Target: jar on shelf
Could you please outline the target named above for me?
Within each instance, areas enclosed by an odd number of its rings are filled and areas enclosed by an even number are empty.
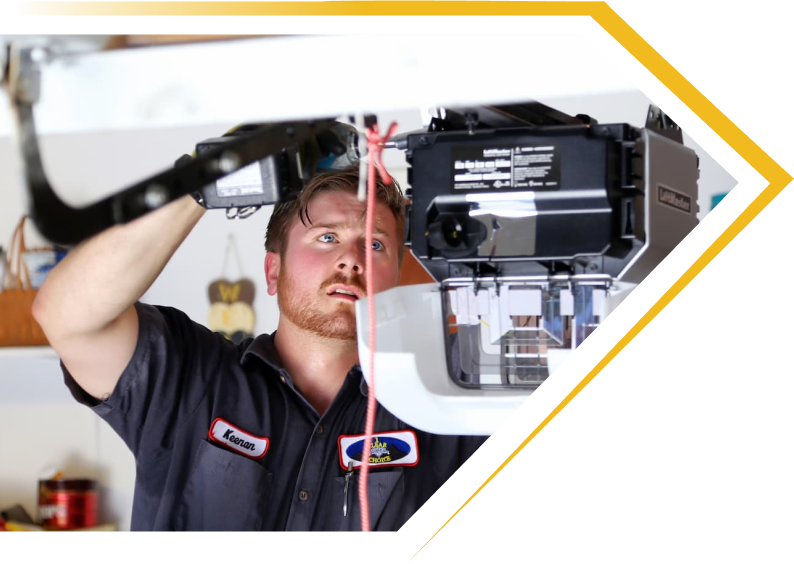
[[[39,481],[39,520],[44,529],[55,530],[69,530],[93,527],[97,525],[98,511],[98,489],[96,480],[82,479],[52,479]]]

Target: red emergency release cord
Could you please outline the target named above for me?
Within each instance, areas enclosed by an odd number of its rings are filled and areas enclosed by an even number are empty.
[[[370,525],[367,484],[369,471],[369,463],[377,404],[375,390],[375,352],[376,340],[374,271],[373,260],[373,239],[376,198],[376,173],[380,174],[382,181],[386,184],[392,184],[392,179],[382,164],[381,155],[384,145],[391,137],[397,129],[397,124],[393,122],[385,136],[381,137],[377,123],[368,129],[366,134],[368,151],[367,184],[366,247],[366,292],[368,299],[369,337],[370,363],[364,448],[359,479],[359,496],[361,511],[361,531],[370,531]]]

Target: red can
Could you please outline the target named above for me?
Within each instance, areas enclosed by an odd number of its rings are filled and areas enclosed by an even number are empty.
[[[98,507],[97,482],[93,480],[81,479],[58,479],[56,480],[43,480],[39,482],[39,521],[44,528],[55,530],[66,530],[87,528],[97,525]]]

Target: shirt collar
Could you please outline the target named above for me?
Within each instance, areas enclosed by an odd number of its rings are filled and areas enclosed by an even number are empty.
[[[274,343],[274,339],[276,332],[272,334],[263,334],[252,340],[245,348],[240,359],[240,363],[244,364],[251,356],[259,358],[277,372],[286,372],[283,365]]]
[[[294,388],[291,376],[284,367],[281,359],[275,346],[274,340],[276,333],[275,331],[271,334],[263,334],[252,340],[245,348],[240,359],[240,363],[243,364],[252,356],[258,358],[270,367],[280,375],[284,377],[289,386]],[[368,386],[359,365],[354,365],[347,374],[347,379],[356,378],[360,379],[359,390],[364,397],[368,397]]]

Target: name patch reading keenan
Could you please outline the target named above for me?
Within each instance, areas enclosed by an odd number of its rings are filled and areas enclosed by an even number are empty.
[[[269,439],[266,437],[260,437],[242,430],[221,418],[216,418],[213,422],[208,433],[211,440],[224,445],[239,453],[251,458],[256,459],[262,458],[267,452],[269,445]]]

